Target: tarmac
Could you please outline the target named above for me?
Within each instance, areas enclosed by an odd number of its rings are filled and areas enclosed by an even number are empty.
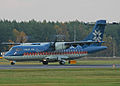
[[[118,65],[114,65],[110,64],[112,65],[0,65],[0,69],[52,69],[65,68],[120,68],[120,67],[119,63]]]

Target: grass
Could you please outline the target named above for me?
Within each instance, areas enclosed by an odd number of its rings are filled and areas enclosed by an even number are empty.
[[[120,86],[120,69],[118,68],[114,69],[110,68],[72,68],[70,69],[6,69],[0,70],[0,86]],[[77,64],[86,65],[106,64],[120,64],[120,60],[116,59],[112,60],[108,59],[110,60],[77,60]],[[18,62],[15,64],[38,64],[43,65],[37,61],[35,62]],[[6,59],[1,59],[0,61],[0,65],[5,64],[10,64],[9,61],[5,60]],[[57,63],[50,63],[51,65],[54,64],[59,64]]]
[[[76,63],[78,64],[85,65],[93,65],[106,64],[104,65],[113,64],[120,64],[120,60],[80,60]]]
[[[0,70],[0,86],[22,86],[24,85],[29,86],[120,86],[120,69],[104,68],[75,68],[71,69],[20,69]]]

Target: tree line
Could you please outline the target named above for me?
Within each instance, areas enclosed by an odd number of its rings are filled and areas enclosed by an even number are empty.
[[[66,22],[52,22],[48,21],[48,22],[45,20],[41,22],[42,21],[29,20],[31,21],[25,22],[26,21],[18,22],[16,21],[0,20],[0,43],[5,42],[17,42],[15,43],[24,42],[43,42],[54,41],[55,35],[63,35],[64,37],[64,41],[75,41],[73,40],[79,41],[85,38],[92,30],[92,27],[93,29],[95,23],[87,23],[78,21],[78,20]],[[102,51],[93,55],[91,56],[111,56],[115,55],[116,56],[120,56],[120,23],[114,24],[107,23],[104,36],[104,39],[102,39],[106,42],[102,45],[104,45],[108,47],[108,49],[104,51]],[[8,49],[6,48],[10,48],[4,45],[0,45],[0,51],[4,51]],[[74,34],[74,32],[76,34],[76,38]]]

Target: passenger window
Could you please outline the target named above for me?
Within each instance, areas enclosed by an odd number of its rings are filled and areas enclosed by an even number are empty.
[[[22,49],[20,48],[16,48],[16,51],[22,51]]]
[[[36,49],[32,48],[30,49],[33,51]]]

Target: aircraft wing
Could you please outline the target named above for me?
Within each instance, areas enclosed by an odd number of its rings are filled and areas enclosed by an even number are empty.
[[[87,44],[100,43],[104,43],[104,41],[77,41],[73,42],[66,42],[65,45],[82,45]]]
[[[40,43],[14,43],[4,42],[0,44],[7,45],[40,45]]]
[[[19,45],[23,43],[14,43],[4,42],[0,44],[7,45]]]

